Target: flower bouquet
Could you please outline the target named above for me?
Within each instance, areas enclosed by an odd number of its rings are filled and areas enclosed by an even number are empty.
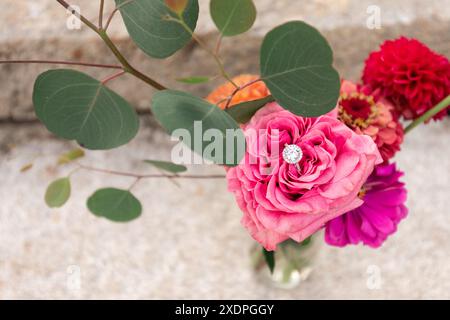
[[[0,63],[45,63],[110,69],[116,71],[102,81],[72,69],[52,69],[40,75],[35,83],[33,97],[36,115],[49,131],[61,138],[76,141],[80,147],[60,156],[60,165],[72,166],[67,176],[52,182],[47,189],[45,200],[50,207],[62,207],[71,195],[71,175],[85,171],[99,171],[115,175],[127,176],[133,179],[128,189],[105,188],[95,191],[87,201],[87,208],[97,216],[117,222],[131,221],[139,217],[143,209],[132,190],[140,180],[153,178],[184,179],[226,179],[239,207],[243,213],[242,224],[259,245],[254,257],[256,266],[267,263],[273,279],[292,285],[307,277],[315,243],[320,242],[316,234],[323,229],[326,244],[339,247],[361,244],[374,248],[381,246],[407,215],[405,185],[400,181],[403,174],[392,159],[400,150],[405,134],[422,123],[443,118],[450,104],[450,64],[448,58],[434,52],[416,39],[401,38],[387,42],[367,57],[360,84],[342,79],[333,66],[333,52],[327,41],[318,30],[302,21],[291,21],[276,27],[265,36],[260,49],[260,75],[229,76],[220,54],[221,42],[250,30],[256,18],[256,8],[252,0],[210,0],[210,14],[220,34],[215,44],[205,43],[195,32],[199,9],[198,0],[115,0],[116,7],[105,19],[104,0],[99,0],[99,19],[96,25],[64,0],[55,0],[101,37],[118,61],[117,65],[98,64],[74,61],[12,60]],[[153,159],[144,161],[157,169],[161,173],[143,175],[88,166],[78,162],[87,150],[107,150],[128,144],[139,130],[138,114],[127,101],[109,88],[108,84],[118,78],[126,75],[138,78],[156,90],[151,103],[152,114],[166,131],[184,144],[172,154],[172,162]],[[148,56],[159,59],[167,59],[193,40],[202,47],[217,64],[218,76],[193,75],[177,81],[195,86],[221,76],[226,83],[204,98],[185,92],[168,88],[130,63],[108,34],[108,28],[119,12],[132,40]],[[193,151],[207,161],[224,167],[224,175],[213,176],[185,174],[187,164],[191,164],[194,158],[186,154],[186,148]]]

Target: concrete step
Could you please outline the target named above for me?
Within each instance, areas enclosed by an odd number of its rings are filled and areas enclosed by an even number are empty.
[[[407,139],[396,159],[400,169],[406,172],[404,180],[408,186],[410,217],[400,224],[398,232],[378,251],[362,246],[338,249],[323,245],[311,278],[297,290],[279,291],[265,285],[255,277],[250,265],[249,251],[254,242],[239,222],[241,214],[231,194],[226,191],[226,181],[182,181],[179,188],[164,180],[144,180],[135,189],[136,196],[143,201],[144,211],[140,220],[127,224],[116,224],[95,217],[86,210],[85,202],[95,189],[107,186],[127,188],[131,179],[84,172],[73,176],[73,196],[63,209],[53,210],[46,207],[43,198],[48,182],[70,173],[71,167],[56,167],[57,156],[75,147],[73,143],[57,139],[40,125],[0,124],[0,197],[2,201],[0,208],[0,298],[43,299],[101,298],[200,299],[339,299],[354,298],[415,299],[450,298],[450,275],[448,207],[449,181],[450,155],[447,147],[450,119],[417,129]],[[436,50],[450,56],[450,1],[311,0],[307,1],[277,0],[255,0],[260,14],[254,30],[243,36],[224,41],[224,55],[229,73],[258,72],[258,48],[263,34],[272,27],[291,19],[303,19],[319,27],[331,42],[336,54],[336,64],[344,77],[358,79],[365,57],[385,39],[404,35],[420,39]],[[116,63],[102,43],[86,28],[71,31],[66,29],[67,14],[52,0],[1,0],[0,5],[0,59],[74,59],[108,63]],[[196,94],[205,95],[215,83],[192,88],[178,84],[173,79],[180,76],[206,74],[215,70],[213,62],[197,47],[191,46],[164,62],[147,58],[128,39],[118,20],[112,34],[120,47],[135,65],[173,87],[190,89]],[[105,152],[88,152],[83,163],[111,169],[135,172],[152,172],[140,161],[147,158],[168,159],[171,151],[169,137],[155,126],[154,121],[145,116],[137,138],[122,148]],[[31,90],[35,77],[48,66],[0,66],[0,119],[32,120]],[[112,86],[142,110],[148,108],[152,90],[128,76],[113,82]],[[366,28],[367,7],[375,4],[381,7],[383,26],[379,31]],[[211,43],[217,37],[207,13],[206,1],[202,1],[203,16],[200,21],[199,34]],[[374,266],[381,269],[382,287],[372,291],[366,286]],[[86,16],[95,18],[97,0],[72,0],[79,4]],[[190,166],[192,174],[221,174],[223,169],[213,166]],[[35,158],[35,165],[30,172],[20,173],[20,168]],[[81,285],[78,289],[71,286],[73,276],[80,275]],[[107,73],[89,69],[82,69],[97,77],[105,77]]]
[[[409,217],[400,223],[398,231],[378,250],[362,246],[339,248],[328,247],[319,236],[322,246],[311,277],[296,290],[276,290],[256,277],[251,267],[250,250],[254,242],[239,222],[242,215],[231,194],[226,191],[226,180],[180,181],[180,188],[166,180],[144,179],[133,190],[145,208],[142,216],[132,223],[119,224],[95,217],[86,208],[85,201],[96,189],[106,187],[127,188],[134,179],[81,171],[72,177],[72,197],[62,209],[48,209],[43,200],[46,186],[54,179],[67,175],[73,167],[56,167],[57,156],[73,148],[73,143],[52,138],[42,125],[0,125],[0,237],[0,299],[289,299],[450,299],[449,213],[448,206],[450,159],[448,144],[450,124],[448,120],[419,128],[408,136],[396,160],[400,169],[406,172],[404,179],[408,189]],[[153,169],[142,163],[142,159],[170,159],[170,137],[153,126],[143,123],[138,137],[122,148],[105,152],[88,152],[82,163],[99,167],[130,172],[151,173]],[[191,174],[223,174],[223,168],[205,165],[189,167]],[[381,287],[372,291],[368,285],[377,269],[382,280]],[[34,167],[28,172],[20,173],[20,168],[38,155]],[[72,285],[78,274],[81,287]]]
[[[315,0],[311,1],[269,0],[255,0],[259,13],[254,29],[244,35],[223,41],[223,55],[228,72],[233,75],[245,72],[258,72],[259,48],[262,36],[273,27],[289,20],[299,19],[307,21],[322,30],[334,48],[336,65],[344,78],[358,79],[365,57],[385,39],[397,37],[401,35],[417,38],[450,57],[450,0],[412,1],[394,0]],[[69,30],[66,25],[70,15],[54,0],[3,0],[0,4],[0,59],[40,59],[73,60],[107,63],[117,63],[101,41],[92,31],[83,26],[79,29]],[[219,81],[194,87],[179,84],[174,79],[179,77],[193,75],[213,75],[217,72],[213,61],[199,48],[192,44],[172,57],[163,61],[148,58],[129,40],[120,18],[116,16],[110,34],[133,64],[172,88],[189,90],[198,95],[206,95]],[[37,75],[52,66],[32,65],[0,65],[0,119],[26,120],[35,118],[31,101],[32,86]],[[124,96],[140,110],[148,110],[153,90],[137,80],[127,76],[113,82],[110,86]],[[217,34],[208,13],[208,0],[200,0],[201,10],[198,33],[213,46]],[[74,0],[73,4],[78,6],[84,16],[97,20],[98,1],[86,0]],[[373,11],[375,5],[381,10],[381,29],[368,29],[367,20]],[[77,68],[99,78],[107,76],[110,71]],[[106,13],[111,10],[113,1],[107,1]]]

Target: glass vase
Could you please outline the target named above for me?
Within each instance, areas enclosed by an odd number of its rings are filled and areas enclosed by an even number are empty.
[[[267,265],[263,251],[260,245],[255,245],[252,249],[252,260],[254,269],[258,278],[263,281],[278,288],[289,289],[295,288],[308,279],[313,269],[313,264],[316,256],[319,249],[320,239],[316,239],[315,235],[300,243],[298,243],[292,240],[288,240],[280,244],[274,254],[275,267],[272,273]]]

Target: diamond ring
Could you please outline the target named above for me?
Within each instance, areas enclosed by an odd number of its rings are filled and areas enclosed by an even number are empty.
[[[290,145],[286,144],[283,150],[282,155],[284,161],[290,164],[294,164],[299,171],[300,169],[298,162],[299,163],[303,157],[303,153],[302,149],[298,146],[294,144],[290,144]]]

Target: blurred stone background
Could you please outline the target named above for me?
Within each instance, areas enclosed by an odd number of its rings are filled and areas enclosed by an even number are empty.
[[[400,168],[406,172],[405,181],[409,188],[410,217],[400,225],[399,231],[379,251],[361,247],[338,249],[323,246],[312,278],[297,290],[285,291],[270,288],[254,278],[250,265],[249,252],[253,242],[239,223],[240,213],[231,195],[226,193],[226,181],[184,181],[179,188],[167,181],[151,180],[142,182],[135,191],[145,207],[142,218],[129,224],[115,224],[93,217],[85,207],[85,200],[97,187],[128,187],[129,179],[81,172],[73,177],[73,195],[69,203],[61,210],[50,210],[44,205],[43,196],[47,184],[54,179],[68,174],[72,168],[55,166],[57,156],[75,145],[56,139],[35,121],[31,100],[33,82],[37,75],[50,67],[39,65],[0,65],[0,298],[236,298],[251,299],[306,298],[450,298],[450,217],[446,202],[450,188],[450,152],[449,146],[450,124],[448,120],[419,128],[408,137],[397,159]],[[298,0],[255,0],[259,13],[255,28],[243,36],[223,41],[223,55],[229,73],[257,72],[259,47],[264,34],[274,26],[293,19],[302,19],[319,28],[329,40],[335,52],[335,63],[343,77],[358,81],[365,57],[384,40],[404,35],[417,38],[443,54],[450,56],[450,0]],[[68,15],[55,0],[2,0],[0,4],[0,59],[51,59],[114,63],[114,58],[89,29],[69,30],[66,26]],[[203,96],[218,82],[194,87],[181,86],[173,80],[182,76],[215,74],[215,65],[194,43],[166,61],[150,59],[140,52],[127,37],[118,14],[111,30],[114,39],[132,63],[171,87],[186,89]],[[140,135],[129,145],[109,152],[88,152],[85,163],[101,167],[137,172],[151,171],[139,161],[146,158],[169,159],[171,142],[147,114],[143,116]],[[152,90],[129,76],[113,81],[112,86],[141,110],[148,110]],[[212,45],[217,35],[208,14],[208,0],[201,0],[201,15],[197,33]],[[98,0],[73,0],[85,16],[96,20]],[[381,29],[371,30],[366,24],[374,5],[381,9]],[[371,266],[379,268],[383,283],[377,291],[368,289]],[[213,166],[191,167],[193,174],[222,173],[221,169]],[[96,77],[108,76],[108,71],[81,69]],[[34,160],[34,169],[20,174],[20,167]],[[107,0],[107,9],[111,11],[113,0]]]
[[[223,56],[229,73],[235,75],[245,72],[257,73],[259,66],[259,49],[263,35],[274,27],[290,20],[299,19],[310,23],[322,31],[330,42],[335,52],[335,64],[343,77],[355,80],[359,79],[364,60],[369,52],[377,48],[382,41],[403,35],[417,38],[441,53],[450,55],[450,0],[376,0],[297,0],[255,0],[259,13],[255,27],[245,35],[227,39],[223,43]],[[75,60],[104,63],[116,63],[115,59],[100,39],[87,27],[71,30],[67,29],[67,21],[70,15],[54,0],[2,0],[0,4],[0,59],[32,59]],[[130,41],[122,24],[121,17],[117,14],[110,34],[132,63],[170,87],[190,90],[197,94],[205,95],[220,81],[206,85],[192,87],[180,85],[174,79],[185,76],[218,74],[214,62],[202,49],[192,44],[174,56],[164,61],[148,58]],[[26,120],[35,118],[30,97],[35,77],[50,67],[39,65],[0,65],[0,82],[2,86],[0,93],[0,119]],[[140,110],[148,110],[152,91],[146,84],[128,76],[117,80],[110,85],[127,98]],[[200,0],[201,12],[197,30],[204,39],[213,46],[217,36],[214,25],[209,16],[209,0]],[[98,0],[73,0],[68,2],[78,6],[82,14],[94,21],[98,20]],[[381,10],[381,29],[368,29],[367,21],[376,6]],[[112,72],[85,68],[80,69],[101,79]],[[112,0],[107,2],[107,12],[111,11]]]

